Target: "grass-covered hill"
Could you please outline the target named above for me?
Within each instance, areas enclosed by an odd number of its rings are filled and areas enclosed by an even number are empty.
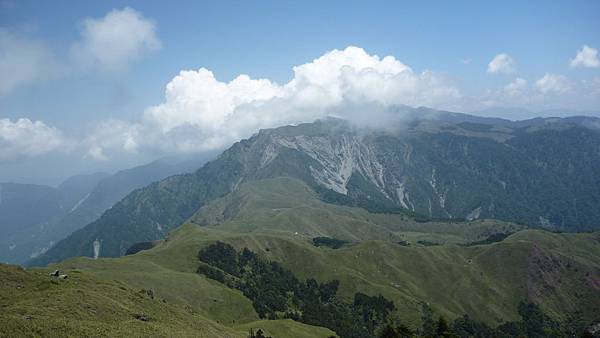
[[[325,329],[298,323],[289,319],[266,320],[259,318],[251,300],[234,288],[198,273],[198,268],[204,264],[198,258],[198,251],[218,241],[228,243],[238,250],[248,248],[267,261],[277,261],[301,280],[314,278],[321,283],[339,280],[338,298],[349,303],[358,292],[373,296],[380,294],[395,303],[394,318],[414,328],[421,326],[422,303],[430,304],[436,314],[452,320],[464,314],[492,325],[518,320],[518,302],[530,301],[540,305],[543,310],[557,320],[565,320],[580,310],[584,325],[600,319],[600,235],[596,233],[565,234],[526,229],[516,224],[490,220],[452,222],[416,220],[407,215],[371,213],[363,209],[322,202],[315,191],[300,180],[283,177],[243,183],[232,193],[209,203],[151,249],[118,258],[75,258],[44,268],[35,268],[25,271],[9,266],[2,266],[2,330],[42,336],[86,335],[113,336],[129,335],[136,336],[195,336],[242,337],[252,328],[260,328],[274,337],[326,337],[334,333]],[[313,239],[317,237],[339,240],[343,245],[337,249],[315,245]],[[57,268],[68,275],[67,280],[54,280],[47,275]],[[148,317],[148,322],[136,319],[139,314]]]
[[[0,335],[33,336],[173,336],[244,337],[250,328],[260,328],[275,337],[327,337],[333,332],[288,320],[260,320],[249,299],[236,290],[195,272],[202,263],[198,259],[198,250],[218,241],[224,241],[239,249],[248,248],[266,259],[279,262],[301,278],[314,278],[322,282],[340,280],[339,297],[349,300],[357,291],[372,295],[380,294],[394,302],[397,309],[393,316],[413,327],[420,326],[422,302],[429,303],[436,313],[452,319],[467,313],[473,318],[493,324],[517,319],[517,305],[522,300],[534,301],[555,318],[564,319],[577,310],[583,312],[586,324],[598,319],[600,306],[600,264],[597,259],[600,254],[599,234],[557,234],[536,230],[520,231],[499,242],[484,245],[466,246],[451,244],[429,246],[414,244],[407,246],[379,240],[350,243],[338,249],[314,246],[309,236],[257,231],[249,234],[239,234],[188,223],[174,231],[167,239],[153,248],[130,256],[94,260],[87,258],[72,259],[43,269],[35,268],[27,271],[11,266],[1,266],[0,300],[3,311],[0,315]],[[51,278],[48,273],[58,268],[69,277],[64,280]],[[138,319],[141,314],[149,321]]]
[[[598,198],[598,131],[563,123],[514,128],[460,123],[451,126],[430,121],[418,121],[398,133],[358,131],[338,120],[267,130],[238,143],[194,173],[170,177],[128,195],[97,220],[59,243],[31,264],[62,263],[15,273],[34,287],[2,290],[6,332],[38,329],[42,337],[53,328],[88,336],[95,329],[100,336],[162,334],[221,336],[243,335],[256,326],[274,337],[328,336],[335,332],[345,337],[372,336],[386,321],[398,321],[415,329],[421,326],[427,308],[450,320],[464,316],[494,326],[502,323],[518,337],[524,332],[522,304],[534,303],[553,319],[580,329],[600,320],[600,238],[598,233],[552,233],[539,227],[593,228]],[[558,137],[574,151],[552,154]],[[52,280],[47,274],[56,268],[70,275],[66,280]],[[355,328],[369,334],[348,335]],[[9,266],[2,278],[12,279]],[[74,296],[88,293],[82,303]],[[99,259],[70,257],[97,255]]]
[[[50,278],[50,269],[36,269],[30,272],[12,265],[0,265],[0,308],[0,336],[5,337],[230,337],[245,338],[250,329],[261,329],[273,337],[328,337],[334,335],[330,330],[298,323],[291,320],[262,321],[258,319],[249,302],[238,293],[192,273],[180,273],[176,271],[163,269],[149,262],[145,264],[140,260],[119,259],[87,265],[92,262],[70,262],[61,272],[67,274],[67,279]]]
[[[340,293],[348,297],[359,291],[375,294],[380,293],[396,302],[401,319],[413,324],[418,321],[421,301],[428,302],[440,313],[451,318],[466,313],[476,318],[493,323],[515,319],[518,301],[531,300],[539,303],[547,312],[560,317],[579,309],[591,317],[598,316],[599,292],[597,281],[600,266],[596,259],[600,253],[598,234],[554,234],[536,230],[528,230],[517,233],[498,243],[468,247],[456,245],[424,246],[404,246],[382,241],[367,241],[336,249],[316,247],[306,238],[290,238],[280,235],[243,235],[219,232],[189,224],[184,226],[162,245],[140,255],[159,255],[167,257],[171,254],[185,254],[184,246],[190,251],[186,265],[179,268],[194,270],[199,262],[190,253],[204,242],[223,240],[239,248],[246,247],[284,265],[304,278],[315,277],[322,281],[340,279]]]
[[[239,234],[256,232],[292,234],[309,238],[324,236],[350,241],[379,240],[394,242],[404,241],[418,245],[419,240],[433,243],[469,243],[485,239],[496,233],[510,233],[526,228],[514,223],[485,219],[463,221],[418,219],[405,213],[373,213],[361,208],[346,206],[323,202],[318,194],[301,180],[289,177],[278,178],[258,180],[240,184],[234,192],[213,201],[201,208],[188,220],[193,223]]]

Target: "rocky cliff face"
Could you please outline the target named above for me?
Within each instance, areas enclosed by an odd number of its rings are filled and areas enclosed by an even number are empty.
[[[498,218],[523,222],[533,225],[566,230],[590,229],[599,226],[593,205],[599,205],[600,191],[598,187],[600,170],[600,134],[595,130],[572,124],[556,122],[543,126],[511,128],[477,124],[448,124],[423,121],[403,129],[389,132],[355,130],[349,126],[340,127],[339,122],[327,132],[313,133],[292,133],[276,129],[257,136],[267,139],[256,156],[261,156],[260,169],[273,165],[284,153],[293,152],[306,159],[295,164],[309,174],[308,181],[318,189],[328,190],[333,199],[364,207],[370,204],[407,209],[419,214],[434,218]]]
[[[446,122],[442,119],[432,120],[418,120],[383,131],[359,129],[339,120],[329,120],[295,126],[264,130],[247,140],[242,140],[193,174],[174,176],[134,192],[105,213],[102,217],[58,244],[33,264],[43,264],[77,255],[93,256],[93,241],[102,241],[101,257],[123,255],[131,244],[161,238],[172,228],[181,224],[203,205],[234,190],[242,182],[271,177],[289,176],[301,179],[316,191],[324,201],[361,207],[377,212],[409,212],[431,218],[496,218],[564,230],[600,229],[600,134],[597,130],[561,120],[515,126],[505,123]]]

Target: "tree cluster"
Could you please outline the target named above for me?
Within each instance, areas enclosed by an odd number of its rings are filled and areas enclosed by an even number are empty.
[[[231,245],[221,242],[217,242],[199,251],[198,257],[202,264],[198,269],[199,273],[239,290],[252,301],[254,308],[260,317],[269,319],[288,318],[308,324],[326,327],[336,332],[340,337],[347,338],[377,337],[386,338],[424,337],[429,338],[485,338],[489,337],[508,338],[527,337],[532,338],[585,337],[585,322],[574,313],[565,323],[557,321],[543,312],[536,304],[525,302],[519,304],[518,311],[521,321],[507,322],[493,328],[484,322],[474,320],[467,315],[457,318],[451,323],[441,316],[436,317],[431,307],[423,303],[421,325],[416,331],[403,324],[395,325],[391,323],[391,313],[396,310],[393,302],[380,295],[370,296],[359,292],[354,295],[353,302],[349,303],[336,297],[340,281],[334,280],[322,283],[311,278],[301,281],[293,273],[276,262],[266,260],[246,248],[238,252]]]
[[[327,327],[345,338],[373,337],[379,329],[389,321],[390,315],[395,309],[394,303],[380,295],[372,296],[357,292],[352,303],[345,302],[337,297],[339,281],[335,280],[319,284],[315,279],[299,280],[293,273],[276,262],[267,261],[246,248],[238,252],[230,245],[222,242],[217,242],[199,251],[198,257],[203,264],[198,269],[199,273],[239,290],[252,301],[254,309],[260,317],[269,319],[288,318],[308,324]]]
[[[562,323],[553,319],[543,312],[535,303],[520,302],[518,309],[521,320],[513,322],[506,322],[494,328],[483,322],[474,320],[466,314],[450,323],[442,316],[435,318],[433,311],[428,305],[423,304],[422,311],[422,326],[416,331],[405,325],[386,325],[379,333],[378,338],[410,338],[414,337],[435,338],[487,338],[491,337],[506,338],[519,338],[523,337],[534,338],[591,337],[589,332],[585,331],[584,325],[578,325],[577,316],[573,316],[567,321]]]
[[[248,338],[273,338],[270,336],[265,336],[264,332],[259,328],[255,333],[253,329],[251,328],[247,337]]]
[[[333,249],[337,249],[348,243],[347,241],[342,240],[334,238],[326,237],[316,237],[312,239],[313,243],[313,245],[317,247],[324,246],[329,247]]]

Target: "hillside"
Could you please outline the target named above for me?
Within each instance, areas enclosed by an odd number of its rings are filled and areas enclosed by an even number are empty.
[[[117,276],[106,276],[101,273],[73,269],[66,271],[68,278],[64,280],[48,277],[49,270],[26,271],[14,266],[0,265],[0,280],[2,284],[0,291],[0,305],[4,309],[0,315],[0,336],[22,336],[62,337],[69,336],[87,337],[91,336],[114,337],[118,336],[141,337],[162,337],[174,335],[178,337],[246,337],[248,330],[262,328],[266,333],[281,337],[328,337],[334,333],[325,329],[301,324],[286,320],[265,323],[256,319],[246,302],[233,292],[223,288],[220,295],[218,286],[211,287],[218,290],[210,294],[217,303],[222,302],[221,296],[233,298],[233,303],[226,298],[223,302],[228,302],[230,314],[228,318],[233,318],[240,311],[247,310],[248,312],[243,325],[219,324],[219,320],[196,312],[197,307],[186,306],[181,301],[163,300],[164,294],[157,295],[138,288],[136,283],[130,284],[120,279],[118,273],[124,273],[124,267],[118,264],[114,267]],[[187,289],[181,289],[180,297],[186,296],[185,292],[193,292],[202,282],[194,284],[194,275],[187,279],[192,282]],[[236,297],[243,307],[237,312]],[[211,297],[206,303],[214,301]],[[164,275],[161,278],[174,277]],[[144,276],[152,276],[151,272]]]
[[[266,260],[278,262],[301,280],[315,278],[319,283],[339,280],[338,298],[349,303],[357,292],[373,296],[381,294],[395,304],[393,318],[414,328],[421,327],[422,303],[428,303],[436,314],[453,320],[467,314],[472,318],[493,325],[520,319],[517,311],[520,301],[530,301],[540,305],[543,311],[560,321],[567,321],[579,310],[582,326],[599,320],[600,233],[552,233],[540,230],[529,230],[517,224],[493,220],[453,221],[415,220],[411,215],[372,213],[364,209],[323,202],[318,194],[301,180],[286,177],[241,182],[235,191],[208,203],[151,249],[118,258],[75,258],[44,268],[34,268],[26,272],[13,267],[4,267],[2,278],[10,281],[19,276],[27,286],[14,292],[11,282],[4,282],[1,289],[5,323],[0,329],[13,332],[51,332],[75,332],[85,336],[94,329],[106,336],[122,335],[143,336],[151,332],[156,335],[244,337],[250,328],[260,328],[275,337],[328,337],[332,332],[287,319],[265,320],[260,318],[251,300],[235,289],[198,273],[198,268],[204,264],[198,260],[198,251],[218,241],[231,244],[239,250],[247,248]],[[347,241],[338,249],[314,245],[313,238],[323,236]],[[55,268],[68,275],[67,279],[52,282],[47,274]],[[151,319],[146,323],[135,318],[139,313]]]
[[[323,236],[341,239],[352,242],[358,242],[366,240],[380,240],[392,242],[404,241],[416,245],[419,240],[442,244],[463,244],[482,240],[496,233],[513,233],[526,227],[513,223],[484,219],[469,221],[416,220],[410,215],[403,213],[387,214],[369,212],[365,209],[323,202],[318,194],[302,181],[288,177],[277,178],[258,180],[240,184],[234,192],[213,201],[198,210],[189,220],[193,223],[233,233],[243,234],[256,232],[300,236],[308,238]]]
[[[346,300],[358,291],[371,295],[381,294],[393,301],[397,308],[394,317],[416,329],[420,324],[422,302],[428,302],[436,313],[452,320],[466,313],[473,318],[494,324],[517,319],[517,304],[522,300],[534,301],[555,318],[564,319],[576,310],[583,311],[585,324],[598,319],[600,292],[596,281],[600,276],[600,238],[598,234],[554,234],[538,230],[523,230],[493,244],[466,246],[451,244],[432,246],[413,244],[407,246],[380,240],[355,242],[338,249],[313,246],[310,236],[269,230],[242,234],[223,230],[218,226],[200,226],[188,223],[173,231],[167,238],[152,249],[130,256],[100,259],[78,258],[45,268],[25,272],[16,268],[5,267],[2,295],[4,321],[4,330],[29,330],[33,327],[42,334],[57,326],[59,332],[80,332],[84,335],[92,329],[107,335],[126,335],[142,336],[151,330],[158,336],[176,333],[182,336],[221,336],[242,337],[249,327],[261,328],[277,337],[302,337],[299,332],[306,332],[306,336],[328,336],[327,331],[304,326],[292,321],[259,321],[250,301],[237,291],[197,273],[199,250],[216,241],[224,241],[239,249],[246,247],[267,259],[279,262],[302,278],[314,278],[323,282],[334,279],[340,280],[339,296]],[[57,268],[70,277],[57,283],[50,282],[47,273]],[[151,318],[149,322],[136,321],[135,315],[141,313]],[[14,290],[9,278],[26,287]],[[153,290],[150,296],[142,290]]]
[[[132,191],[175,174],[193,171],[200,167],[212,153],[204,156],[169,158],[117,172],[111,175],[103,173],[73,176],[57,187],[6,183],[0,184],[0,236],[0,262],[20,264],[43,253],[54,244],[98,218],[108,209]]]
[[[357,129],[341,120],[328,120],[261,131],[249,139],[238,142],[216,159],[192,174],[174,176],[136,191],[126,197],[96,220],[51,248],[45,255],[33,260],[28,264],[41,265],[76,256],[94,256],[94,241],[100,246],[99,256],[112,257],[123,255],[130,246],[136,242],[157,240],[192,216],[203,206],[234,191],[243,183],[260,179],[286,176],[299,179],[316,192],[321,200],[340,205],[357,206],[378,213],[404,213],[422,219],[470,219],[491,218],[527,224],[531,226],[570,231],[598,229],[600,194],[600,131],[564,120],[552,119],[531,125],[503,126],[470,122],[466,119],[450,123],[434,119],[419,119],[392,127],[385,131]]]
[[[38,255],[48,249],[53,244],[64,237],[69,233],[56,234],[54,224],[59,222],[66,215],[103,179],[109,175],[97,172],[97,174],[73,176],[58,187],[26,184],[6,183],[0,183],[0,262],[21,263],[30,258]]]

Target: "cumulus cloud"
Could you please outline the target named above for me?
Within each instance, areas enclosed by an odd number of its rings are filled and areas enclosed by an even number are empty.
[[[570,90],[571,86],[569,82],[565,76],[561,75],[547,73],[541,78],[534,83],[538,91],[543,94],[552,94],[550,93],[560,94],[564,93]]]
[[[518,77],[512,82],[508,84],[504,87],[504,91],[510,96],[516,96],[523,95],[527,89],[527,82],[525,79]]]
[[[496,74],[499,73],[512,73],[516,72],[516,68],[515,63],[511,56],[505,53],[502,53],[497,55],[489,62],[487,70],[488,73]]]
[[[533,111],[537,111],[549,109],[555,109],[558,107],[585,107],[579,109],[593,109],[599,105],[598,94],[599,83],[592,80],[577,81],[558,74],[547,73],[541,77],[529,83],[525,78],[518,77],[504,86],[496,90],[487,90],[484,94],[473,99],[474,102],[472,110],[477,110],[492,107],[515,107],[524,108]]]
[[[331,115],[347,118],[362,118],[361,122],[381,120],[382,114],[390,114],[388,107],[399,105],[442,107],[457,101],[461,96],[459,90],[443,77],[431,71],[418,73],[392,56],[380,57],[366,53],[362,48],[348,47],[343,50],[333,50],[308,63],[293,67],[294,77],[288,83],[281,85],[267,79],[253,79],[246,75],[241,75],[228,82],[219,81],[212,72],[204,68],[190,71],[182,71],[167,84],[163,103],[146,109],[143,115],[137,122],[129,124],[116,122],[100,127],[96,134],[87,141],[91,148],[99,147],[105,155],[107,150],[117,148],[132,152],[146,150],[161,152],[169,151],[188,152],[217,149],[224,147],[235,141],[248,136],[260,129],[310,121]],[[359,112],[351,107],[368,107]]]
[[[600,61],[598,58],[598,50],[594,48],[585,45],[577,52],[576,57],[570,60],[570,67],[579,67],[596,68],[600,67]]]
[[[16,35],[6,30],[0,29],[0,95],[5,94],[20,86],[41,81],[54,76],[58,73],[58,65],[53,55],[47,46],[43,42],[33,39]]]
[[[131,124],[124,121],[116,120],[109,120],[98,124],[88,137],[81,142],[82,146],[88,149],[86,156],[95,160],[105,161],[109,159],[105,152],[105,149],[121,149],[130,153],[135,153],[138,149],[137,141],[143,138],[149,142],[150,138],[154,135],[155,131],[151,128],[147,128],[147,134],[142,136],[141,130],[144,126],[138,123]]]
[[[71,51],[73,57],[77,63],[86,68],[112,72],[125,70],[129,64],[146,54],[161,48],[161,42],[157,36],[155,23],[145,18],[142,14],[131,8],[125,8],[121,10],[115,9],[102,18],[97,19],[91,18],[84,19],[82,24],[81,39],[72,46]]]
[[[60,130],[54,127],[46,125],[43,121],[32,121],[26,118],[22,118],[13,122],[9,119],[0,119],[0,162],[11,161],[16,159],[36,156],[44,154],[52,151],[59,150],[69,147],[69,141],[65,138]]]

